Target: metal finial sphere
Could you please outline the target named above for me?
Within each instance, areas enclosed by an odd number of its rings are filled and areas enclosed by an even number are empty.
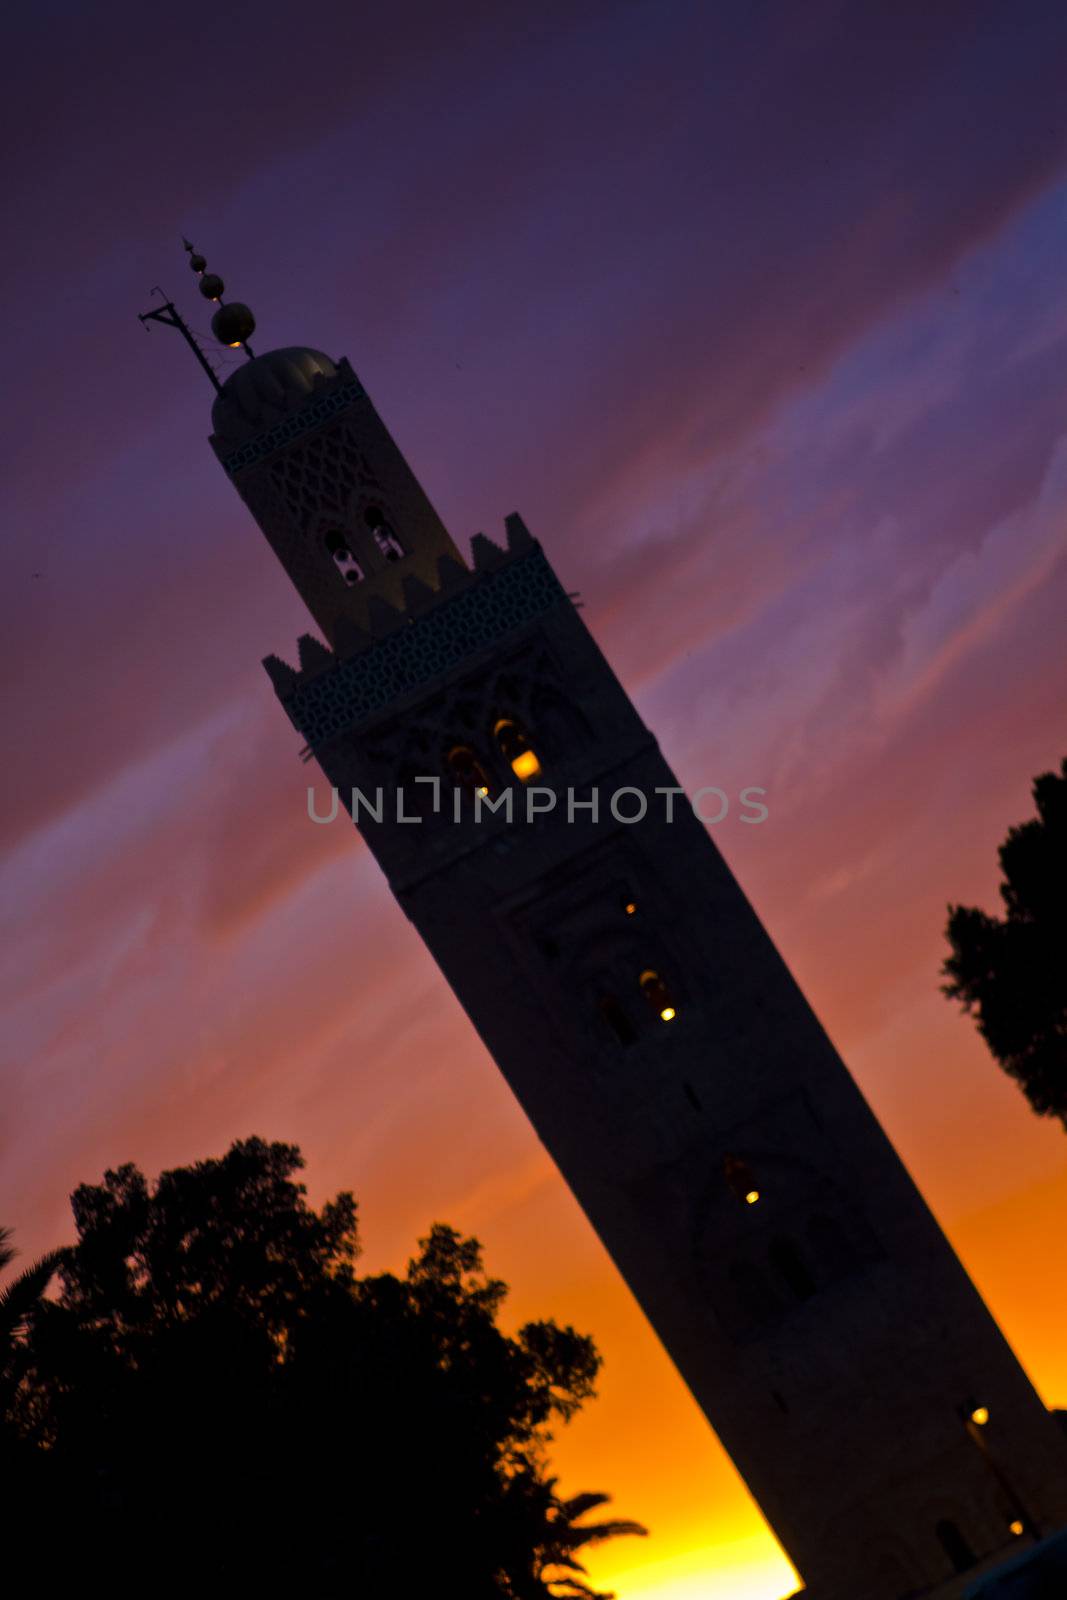
[[[199,284],[200,291],[208,300],[216,300],[220,299],[225,287],[223,280],[218,274],[208,273],[202,277]]]
[[[245,343],[255,330],[255,320],[250,308],[239,302],[231,302],[220,307],[213,316],[211,325],[213,334],[219,342],[232,347]]]
[[[194,272],[203,273],[206,267],[206,258],[201,254],[193,251],[190,255],[189,265]]]

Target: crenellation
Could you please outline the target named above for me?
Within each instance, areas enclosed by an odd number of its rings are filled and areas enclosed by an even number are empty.
[[[298,640],[298,647],[301,677],[304,682],[314,679],[335,665],[335,656],[318,638],[310,634],[302,634]]]
[[[279,699],[284,701],[296,687],[299,681],[299,672],[275,654],[270,654],[263,658],[262,664],[271,680]]]
[[[439,557],[436,564],[439,591],[443,596],[466,587],[472,582],[472,573],[457,557],[445,554]]]
[[[370,647],[374,641],[371,633],[361,627],[350,617],[342,616],[336,625],[334,638],[335,654],[340,660],[346,660],[361,653]]]
[[[369,632],[374,639],[382,638],[404,625],[406,619],[403,611],[379,594],[370,595],[367,607],[367,620]]]
[[[483,533],[479,532],[474,535],[471,541],[472,562],[476,572],[492,572],[497,570],[508,561],[509,552],[490,539]]]
[[[513,555],[520,555],[531,549],[535,542],[521,515],[517,512],[512,512],[505,517],[506,543],[508,552]]]
[[[408,614],[414,616],[421,615],[437,602],[438,592],[415,574],[409,574],[404,578],[402,587],[404,608]]]

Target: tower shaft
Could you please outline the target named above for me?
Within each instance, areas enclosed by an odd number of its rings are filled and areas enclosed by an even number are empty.
[[[258,358],[229,380],[215,406],[215,449],[334,648],[304,639],[299,672],[272,657],[266,663],[285,711],[344,800],[357,793],[357,821],[406,915],[411,919],[802,1576],[820,1600],[904,1600],[1010,1543],[1018,1504],[1042,1531],[1067,1520],[1067,1448],[961,1265],[541,550],[517,517],[509,517],[507,550],[478,536],[468,569],[348,366],[299,350]],[[990,1413],[979,1450],[969,1418],[979,1403]]]

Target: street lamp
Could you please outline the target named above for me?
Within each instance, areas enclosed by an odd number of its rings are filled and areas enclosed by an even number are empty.
[[[968,1435],[982,1456],[989,1470],[1008,1500],[1013,1514],[1008,1528],[1013,1537],[1020,1537],[1027,1533],[1036,1541],[1041,1537],[1038,1528],[1011,1482],[991,1451],[985,1431],[990,1424],[990,1411],[988,1407],[973,1400],[957,1408]]]

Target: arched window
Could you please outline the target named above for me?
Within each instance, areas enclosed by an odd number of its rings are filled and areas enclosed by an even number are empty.
[[[363,581],[364,573],[361,565],[349,548],[344,534],[337,530],[331,530],[325,537],[326,548],[331,555],[340,575],[347,585],[351,585]]]
[[[723,1175],[727,1184],[738,1200],[745,1204],[753,1205],[760,1200],[760,1192],[754,1172],[748,1162],[736,1156],[729,1154],[723,1160]]]
[[[522,725],[513,717],[501,717],[494,722],[493,735],[502,756],[518,779],[525,782],[541,774],[541,764]]]
[[[779,1278],[785,1285],[796,1300],[806,1300],[815,1293],[816,1284],[800,1250],[793,1240],[779,1236],[771,1242],[768,1253],[771,1264]]]
[[[591,738],[590,724],[582,712],[558,689],[545,684],[535,692],[529,709],[532,724],[537,730],[539,744],[544,743],[546,757],[557,755],[562,757],[586,746]]]
[[[977,1559],[973,1550],[955,1522],[948,1519],[943,1519],[937,1523],[935,1531],[939,1542],[955,1572],[962,1573],[975,1565]]]
[[[661,975],[653,969],[646,969],[640,974],[639,985],[646,1001],[663,1022],[673,1021],[677,1014],[676,1004]]]
[[[603,995],[598,1003],[600,1014],[618,1043],[625,1046],[631,1044],[636,1037],[636,1031],[630,1018],[621,1004],[613,995]]]
[[[367,508],[364,514],[365,523],[372,533],[378,548],[388,561],[396,561],[402,558],[406,552],[393,527],[386,519],[380,507],[372,505]]]
[[[450,749],[446,757],[446,765],[448,776],[456,787],[472,795],[478,794],[487,798],[491,793],[489,781],[484,768],[469,745],[458,745]]]
[[[736,1261],[729,1267],[729,1278],[737,1305],[747,1322],[759,1324],[779,1315],[782,1309],[781,1302],[761,1269],[750,1261]]]
[[[422,818],[425,822],[435,814],[435,787],[433,783],[420,780],[430,776],[414,765],[408,764],[401,769],[397,783],[397,800],[401,805],[405,816]]]
[[[817,1262],[828,1278],[835,1279],[847,1274],[854,1264],[855,1252],[841,1224],[836,1218],[820,1214],[810,1218],[807,1229],[807,1237]]]

